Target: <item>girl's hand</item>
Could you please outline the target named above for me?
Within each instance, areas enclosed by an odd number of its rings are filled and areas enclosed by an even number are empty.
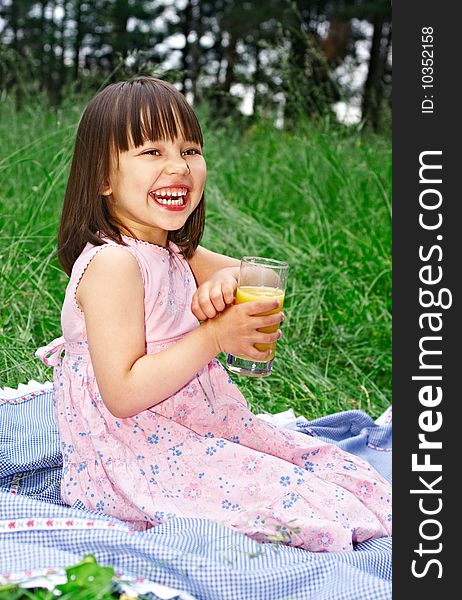
[[[277,309],[281,304],[276,300],[265,300],[263,301],[247,302],[237,305],[230,306],[205,323],[200,327],[207,327],[215,343],[215,348],[220,352],[224,352],[236,355],[242,355],[261,361],[269,358],[272,353],[272,349],[260,351],[253,344],[270,344],[276,341],[281,337],[282,333],[279,329],[271,333],[265,333],[257,330],[266,327],[274,326],[281,323],[284,317],[282,311],[268,315],[263,314]]]
[[[197,288],[192,300],[191,309],[193,313],[199,321],[203,321],[214,318],[217,314],[221,312],[234,301],[234,293],[237,286],[237,276],[239,269],[231,267],[219,270],[208,280]]]

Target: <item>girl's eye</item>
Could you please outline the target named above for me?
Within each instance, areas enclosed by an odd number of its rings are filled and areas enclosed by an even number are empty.
[[[181,152],[182,157],[183,156],[191,156],[200,155],[201,151],[197,148],[191,148]],[[161,151],[160,151],[156,149],[148,149],[150,150],[146,150],[141,153],[142,155],[153,156],[161,156]]]

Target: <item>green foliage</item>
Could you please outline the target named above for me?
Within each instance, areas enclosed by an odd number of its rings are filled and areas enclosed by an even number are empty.
[[[255,411],[278,412],[292,406],[295,412],[311,418],[355,407],[377,417],[391,402],[391,140],[375,135],[361,135],[353,129],[334,127],[324,120],[315,126],[300,122],[296,131],[287,134],[261,122],[242,133],[214,127],[210,121],[205,128],[205,153],[208,165],[206,232],[202,243],[213,250],[236,256],[255,254],[289,261],[291,267],[282,337],[278,344],[273,375],[264,379],[234,378]],[[0,135],[2,140],[0,155],[0,385],[15,386],[22,381],[51,379],[52,372],[33,356],[35,349],[60,335],[60,310],[67,280],[56,258],[56,234],[76,125],[81,108],[75,98],[67,97],[65,107],[53,112],[29,100],[18,114],[8,96],[1,101]]]
[[[216,250],[234,255],[254,254],[287,260],[291,266],[285,309],[284,336],[278,344],[274,372],[270,378],[258,380],[235,379],[256,409],[275,412],[292,406],[296,413],[312,417],[350,408],[361,408],[376,415],[391,402],[391,210],[390,202],[391,161],[389,140],[374,136],[365,138],[348,129],[314,128],[307,126],[293,135],[262,126],[249,130],[243,140],[226,138],[219,132],[210,131],[206,141],[206,156],[210,165],[208,191],[208,219],[205,242]]]
[[[216,119],[223,119],[232,113],[239,118],[241,100],[252,98],[252,114],[271,118],[274,111],[284,111],[286,129],[295,129],[300,114],[311,119],[329,113],[334,102],[354,97],[356,102],[362,97],[363,119],[370,120],[375,130],[386,127],[379,118],[384,99],[391,100],[391,3],[385,0],[356,0],[352,2],[331,2],[326,0],[190,0],[165,2],[112,0],[41,2],[17,0],[0,4],[0,89],[16,93],[17,106],[21,106],[22,92],[46,92],[50,103],[59,107],[70,87],[79,91],[97,88],[105,82],[123,79],[142,73],[159,74],[172,80],[197,104],[206,99]],[[371,37],[364,26],[366,20],[373,26],[376,52],[369,52],[366,84],[357,89],[355,76],[346,77],[336,70],[337,66],[365,65],[364,52],[360,53],[358,41]]]
[[[117,583],[114,579],[115,572],[112,567],[104,567],[98,564],[94,556],[90,554],[84,557],[80,562],[65,569],[67,579],[66,583],[55,586],[54,590],[50,591],[44,588],[26,588],[11,584],[0,586],[0,600],[25,600],[29,599],[40,600],[52,600],[58,597],[62,600],[110,600],[121,597],[117,589]]]
[[[93,555],[87,555],[81,562],[66,569],[67,583],[55,587],[63,596],[68,595],[74,598],[80,596],[89,595],[92,590],[94,594],[98,590],[94,598],[101,598],[104,593],[109,590],[115,572],[112,567],[102,567],[98,565]]]

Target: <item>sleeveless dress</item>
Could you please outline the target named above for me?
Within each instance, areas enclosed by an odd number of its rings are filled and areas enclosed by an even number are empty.
[[[54,407],[60,435],[63,460],[62,499],[70,505],[80,500],[89,510],[100,511],[128,522],[136,529],[145,529],[175,517],[207,518],[244,533],[258,541],[278,541],[313,551],[350,551],[354,543],[391,534],[391,485],[368,464],[357,457],[308,435],[273,426],[253,415],[239,390],[217,359],[213,360],[172,396],[131,418],[116,418],[107,409],[99,393],[88,349],[84,317],[75,300],[76,288],[86,268],[96,253],[115,245],[124,248],[137,259],[144,285],[146,353],[161,352],[200,324],[189,309],[196,285],[188,263],[173,242],[166,248],[124,237],[127,247],[108,240],[103,246],[87,245],[74,265],[63,304],[61,321],[63,336],[37,351],[37,355],[45,364],[54,366]]]

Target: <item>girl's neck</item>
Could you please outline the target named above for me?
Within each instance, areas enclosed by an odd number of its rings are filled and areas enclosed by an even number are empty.
[[[130,228],[130,230],[126,229],[123,227],[119,227],[121,234],[126,237],[133,239],[137,239],[140,241],[162,247],[167,248],[168,244],[168,232],[163,230],[153,231],[144,231],[139,228]]]

